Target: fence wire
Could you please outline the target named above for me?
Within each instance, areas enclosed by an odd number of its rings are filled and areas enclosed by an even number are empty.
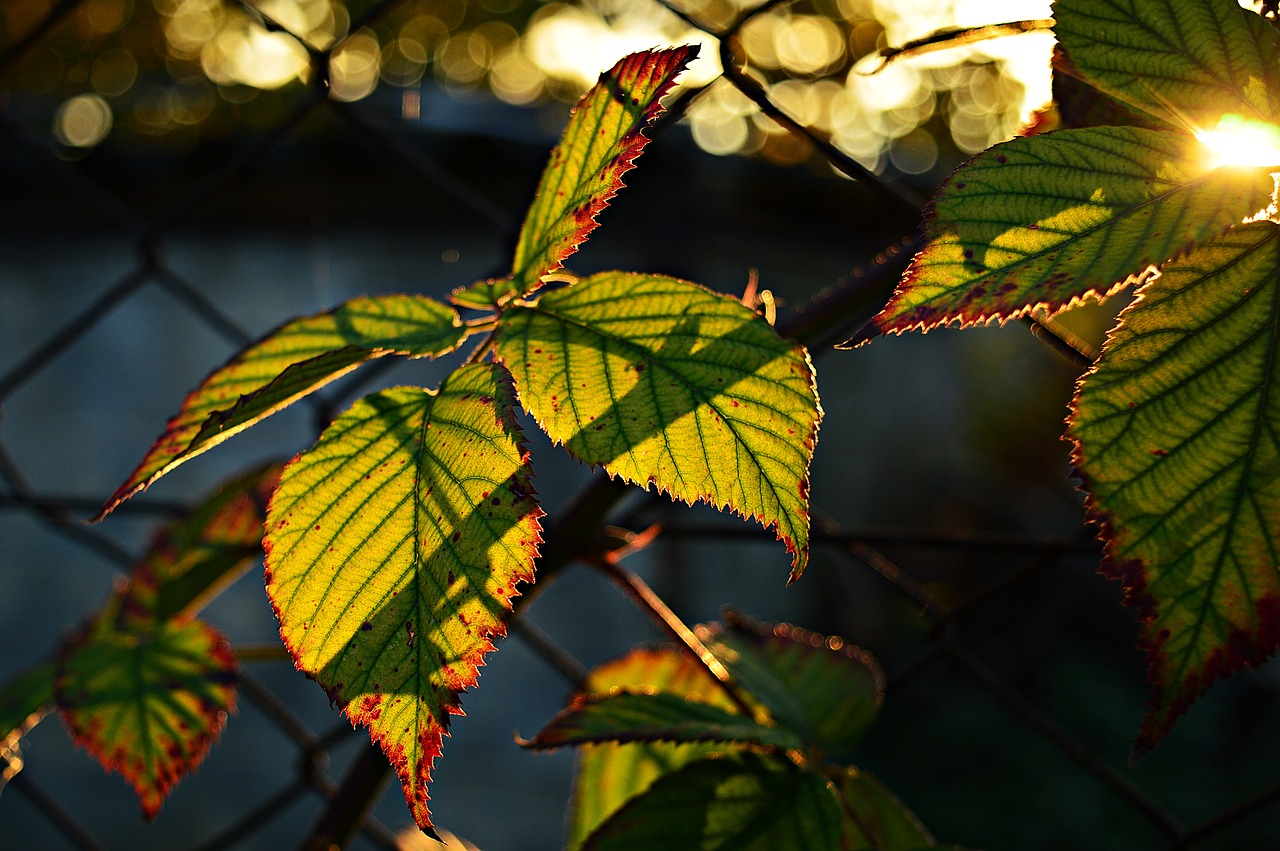
[[[1099,552],[1087,532],[1066,539],[1016,533],[856,527],[823,521],[817,505],[814,545],[844,564],[840,579],[845,594],[865,594],[867,576],[916,611],[924,633],[923,648],[903,655],[889,671],[889,701],[932,677],[952,677],[989,696],[998,708],[988,718],[997,742],[1007,724],[1019,725],[1062,753],[1102,796],[1121,800],[1161,838],[1152,847],[1189,849],[1277,806],[1280,780],[1212,813],[1195,818],[1180,816],[1093,746],[1025,697],[1018,681],[982,656],[993,642],[969,643],[970,618],[1046,575],[1057,581],[1088,573]],[[322,50],[308,45],[311,83],[283,117],[194,186],[176,186],[159,213],[142,213],[80,163],[55,157],[46,141],[0,108],[0,138],[50,181],[69,193],[96,221],[109,225],[134,259],[131,268],[87,287],[96,290],[61,326],[24,352],[0,376],[0,413],[17,390],[43,380],[77,343],[149,290],[174,298],[185,313],[233,348],[242,346],[254,336],[167,261],[168,245],[179,226],[287,142],[314,115],[328,110],[348,134],[377,146],[447,194],[505,240],[513,231],[515,219],[460,172],[427,156],[400,128],[358,103],[341,103],[327,97],[327,71],[340,43]],[[254,846],[262,829],[296,803],[308,803],[315,815],[310,840],[335,836],[333,824],[345,823],[376,848],[400,848],[394,832],[369,814],[369,790],[380,788],[385,777],[362,776],[359,760],[341,780],[325,772],[329,754],[345,740],[363,737],[338,718],[329,730],[314,731],[270,688],[247,670],[238,675],[242,704],[275,728],[282,744],[270,759],[294,764],[293,778],[263,800],[245,801],[243,813],[194,847],[204,850]],[[722,28],[709,27],[668,0],[652,0],[717,40],[725,80],[788,132],[806,140],[832,167],[866,185],[879,203],[914,216],[922,200],[843,153],[821,132],[794,119],[741,66],[734,38],[752,19],[786,4],[769,0]],[[129,568],[139,557],[81,519],[101,504],[100,494],[44,493],[0,434],[0,512],[48,529],[113,568]],[[910,254],[910,235],[824,294],[790,325],[812,334],[819,350],[850,329],[841,325],[816,335],[805,323],[823,309],[839,314],[848,304],[883,296]],[[95,830],[59,802],[59,792],[17,770],[4,788],[6,804],[34,809],[72,848],[101,849]],[[763,540],[759,532],[706,522],[649,500],[616,520],[623,525],[661,520],[669,547]],[[919,553],[979,558],[1000,568],[959,597],[941,598],[921,572]],[[588,668],[528,617],[518,617],[511,632],[574,687],[581,684]],[[0,52],[0,80],[83,4],[83,0],[60,0],[35,26]],[[122,515],[164,517],[179,515],[185,506],[142,496],[120,510]],[[398,0],[372,4],[346,31],[355,33],[404,4]],[[289,30],[252,4],[231,0],[270,31]],[[679,94],[665,121],[674,122],[701,89]],[[332,416],[334,400],[315,402],[318,424]],[[6,836],[0,824],[0,847],[24,847],[21,837]],[[1017,603],[1052,608],[1053,598]],[[1049,824],[1043,847],[1054,847]],[[369,369],[359,381],[372,381],[377,372]],[[358,386],[352,383],[336,396],[345,397]],[[999,822],[986,825],[998,840]],[[252,647],[241,654],[252,662]]]

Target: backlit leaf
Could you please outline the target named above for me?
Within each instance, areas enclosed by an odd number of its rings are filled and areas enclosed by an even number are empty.
[[[825,779],[797,766],[780,756],[745,753],[703,758],[659,778],[645,792],[629,801],[588,837],[582,847],[594,851],[646,848],[717,849],[740,851],[774,851],[779,848],[833,851],[840,848],[842,812]]]
[[[1211,128],[1223,114],[1231,113],[1269,122],[1280,119],[1280,34],[1256,13],[1242,9],[1235,0],[1054,0],[1055,33],[1078,71],[1092,84],[1115,97],[1180,127]]]
[[[1280,645],[1280,440],[1280,241],[1276,224],[1261,222],[1237,228],[1164,268],[1162,276],[1144,287],[1109,337],[1097,366],[1080,383],[1069,431],[1076,444],[1074,458],[1089,492],[1089,516],[1101,527],[1106,556],[1105,571],[1124,582],[1126,601],[1138,609],[1153,691],[1150,711],[1134,749],[1138,755],[1161,739],[1188,705],[1218,678],[1262,661]]]
[[[553,440],[564,445],[575,457],[632,483],[655,486],[688,503],[701,499],[772,526],[793,556],[792,579],[802,574],[808,558],[808,471],[821,415],[811,367],[803,347],[781,338],[764,320],[735,300],[686,281],[632,273],[604,272],[584,279],[569,288],[544,293],[535,304],[510,307],[502,316],[496,338],[498,355],[514,375],[522,404]]]
[[[119,627],[119,599],[117,595],[92,624],[65,644],[57,664],[54,687],[56,703],[75,740],[89,751],[107,770],[119,772],[139,795],[145,818],[154,818],[171,788],[201,761],[225,724],[228,713],[234,707],[236,663],[223,636],[199,620],[160,624],[144,631]]]
[[[452,713],[461,715],[460,692],[474,685],[493,638],[503,634],[517,583],[532,581],[542,513],[534,498],[529,464],[513,414],[513,394],[508,376],[495,364],[478,364],[457,369],[435,393],[412,387],[394,388],[365,397],[326,430],[316,445],[289,463],[268,509],[267,587],[281,624],[281,634],[299,668],[318,681],[355,724],[365,724],[398,773],[416,822],[429,829],[427,785]]]
[[[475,307],[499,303],[510,296],[527,294],[539,286],[541,277],[558,269],[598,225],[596,217],[623,186],[622,176],[631,169],[649,141],[643,132],[664,110],[659,99],[670,89],[676,77],[699,52],[696,44],[664,50],[642,51],[625,57],[601,76],[595,86],[577,103],[559,145],[552,151],[519,234],[510,278],[482,282],[455,295],[456,302]]]
[[[844,851],[908,851],[936,847],[935,839],[914,814],[874,776],[864,770],[849,768],[838,784],[838,793],[843,800],[844,816],[844,833],[840,847]]]
[[[329,312],[289,322],[247,348],[209,375],[188,397],[136,469],[105,504],[96,519],[102,518],[127,498],[138,493],[172,469],[372,359],[393,353],[418,357],[443,355],[460,344],[466,333],[454,309],[426,297],[407,295],[352,299]]]
[[[522,744],[535,750],[597,742],[669,741],[674,742],[718,741],[754,742],[783,749],[803,747],[804,743],[795,734],[785,730],[764,726],[736,712],[720,708],[679,694],[664,692],[647,693],[619,690],[609,694],[580,696],[554,718],[531,740]]]
[[[836,636],[825,636],[785,624],[758,623],[730,611],[724,628],[711,631],[705,640],[712,651],[725,662],[737,684],[767,707],[772,717],[804,739],[807,745],[816,745],[836,760],[846,758],[875,718],[883,699],[884,675],[872,655]]]
[[[982,153],[956,172],[937,193],[925,222],[925,243],[887,306],[855,342],[862,342],[877,331],[897,333],[955,322],[967,326],[993,319],[1008,320],[1041,306],[1056,311],[1088,295],[1105,296],[1197,243],[1215,236],[1268,205],[1274,184],[1264,169],[1211,169],[1198,142],[1188,136],[1133,127],[1096,127],[1015,139]]]
[[[735,746],[707,743],[677,744],[649,742],[621,744],[587,744],[577,748],[573,790],[568,810],[568,848],[577,849],[588,835],[625,802],[645,789],[658,777],[712,752],[720,752]],[[644,688],[688,697],[726,711],[732,711],[733,704],[711,678],[707,670],[685,653],[672,646],[653,649],[640,648],[591,671],[588,685],[592,694],[605,694],[617,688]]]

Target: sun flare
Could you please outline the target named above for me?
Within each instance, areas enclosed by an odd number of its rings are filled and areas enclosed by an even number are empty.
[[[1226,166],[1247,167],[1280,167],[1280,128],[1272,124],[1248,119],[1236,114],[1223,115],[1214,129],[1196,131],[1195,135],[1208,150],[1210,169]]]

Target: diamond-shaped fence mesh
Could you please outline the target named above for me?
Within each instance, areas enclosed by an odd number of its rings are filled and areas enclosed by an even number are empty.
[[[1094,571],[1100,554],[1069,485],[1059,423],[1079,363],[1052,355],[1022,329],[891,341],[854,353],[824,353],[889,287],[909,256],[919,202],[910,190],[884,180],[740,64],[746,28],[792,4],[634,2],[683,20],[721,60],[715,79],[678,92],[657,134],[672,130],[696,99],[728,85],[768,132],[854,181],[783,166],[710,158],[672,131],[649,152],[582,262],[668,270],[728,290],[745,286],[749,265],[780,295],[779,326],[812,342],[827,414],[814,478],[815,566],[787,591],[781,548],[759,529],[637,493],[621,501],[609,522],[635,530],[660,522],[663,536],[634,562],[674,609],[692,620],[711,619],[724,601],[761,616],[845,636],[879,655],[889,674],[888,704],[861,757],[944,840],[991,848],[1268,848],[1280,837],[1279,685],[1272,667],[1215,689],[1163,747],[1132,769],[1124,761],[1145,699],[1132,615]],[[0,56],[0,247],[0,529],[6,676],[54,649],[60,632],[101,604],[113,575],[134,563],[154,524],[187,510],[182,499],[254,460],[295,452],[360,390],[398,380],[432,384],[434,367],[399,363],[368,369],[126,504],[104,525],[85,524],[203,372],[282,321],[366,292],[419,289],[438,295],[496,271],[563,110],[504,110],[457,90],[446,107],[405,87],[402,99],[360,98],[332,88],[335,66],[352,61],[350,40],[407,5],[408,0],[351,5],[342,38],[320,46],[304,38],[292,3],[227,2],[207,13],[245,15],[257,33],[282,35],[301,47],[301,82],[238,105],[224,135],[177,154],[157,134],[109,159],[50,142],[48,98],[11,86],[62,55],[49,46],[96,15],[177,13],[179,2],[67,0],[14,4]],[[410,820],[378,754],[287,663],[260,587],[246,577],[212,605],[208,617],[231,635],[242,664],[239,712],[196,774],[182,782],[154,825],[143,825],[127,792],[46,721],[3,758],[0,848],[266,848],[350,840],[354,847],[419,847],[397,834]],[[551,716],[587,668],[655,635],[639,613],[589,569],[569,570],[519,614],[447,743],[432,792],[438,823],[489,848],[554,848],[568,791],[572,756],[524,754],[510,739]],[[546,461],[538,480],[553,521],[549,543],[573,550],[554,522],[587,501],[615,498],[611,485],[572,465]],[[89,80],[111,68],[83,62],[56,73]],[[467,12],[482,15],[519,5],[494,0]],[[867,3],[813,3],[815,14]],[[457,111],[475,118],[469,129],[450,126]]]

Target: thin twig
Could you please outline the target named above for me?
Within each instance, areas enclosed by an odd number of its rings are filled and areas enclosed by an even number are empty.
[[[1277,782],[1205,819],[1187,830],[1183,842],[1177,848],[1189,847],[1194,842],[1228,826],[1259,809],[1280,802],[1280,782]]]
[[[756,713],[740,692],[727,668],[683,621],[635,574],[622,568],[607,558],[599,558],[591,562],[623,590],[661,629],[667,633],[700,664],[735,706],[748,718],[756,718]]]
[[[1161,804],[1096,754],[1066,732],[1046,714],[1033,705],[956,642],[945,636],[939,643],[940,650],[978,685],[1066,755],[1132,803],[1138,809],[1143,812],[1154,825],[1172,839],[1179,840],[1187,833],[1181,822]]]
[[[589,671],[583,664],[557,643],[544,631],[524,617],[512,619],[510,626],[511,633],[525,641],[543,660],[549,664],[579,691],[586,692],[588,688]]]
[[[364,746],[338,787],[336,793],[317,819],[309,833],[298,846],[301,851],[329,851],[343,848],[359,829],[367,816],[367,812],[380,794],[390,776],[387,757],[379,747],[370,742]],[[426,830],[427,834],[439,840],[434,831]]]

